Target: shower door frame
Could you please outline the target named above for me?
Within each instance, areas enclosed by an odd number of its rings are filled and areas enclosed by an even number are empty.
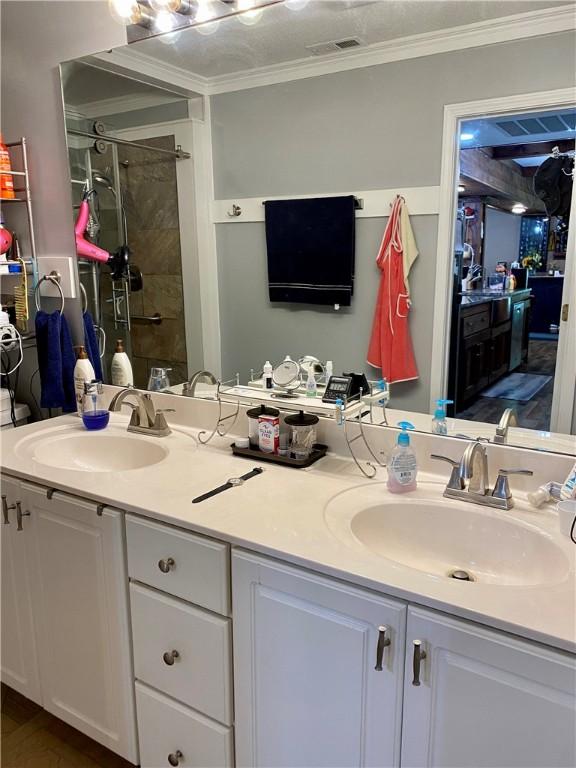
[[[430,393],[430,410],[434,409],[437,397],[446,397],[447,390],[452,302],[452,258],[455,236],[455,219],[458,202],[457,184],[459,173],[459,126],[462,121],[484,117],[517,114],[523,112],[576,107],[574,88],[551,90],[445,105],[444,112],[440,190],[440,210],[438,224]],[[562,305],[573,303],[566,320],[561,320],[554,377],[554,388],[549,431],[571,434],[575,405],[576,357],[572,352],[576,347],[576,292],[573,287],[576,283],[576,194],[572,194],[571,223],[569,230]]]

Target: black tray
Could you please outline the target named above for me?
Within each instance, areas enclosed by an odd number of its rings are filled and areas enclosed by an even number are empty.
[[[257,449],[237,447],[234,442],[231,446],[233,454],[239,456],[243,456],[254,460],[265,461],[295,468],[305,468],[312,465],[326,454],[328,447],[322,444],[315,444],[310,455],[305,459],[301,460],[286,456],[282,456],[270,453],[266,453]]]

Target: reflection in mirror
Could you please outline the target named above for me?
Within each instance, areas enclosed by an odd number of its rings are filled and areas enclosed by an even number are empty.
[[[115,272],[107,264],[87,258],[79,258],[79,272],[86,309],[93,319],[101,355],[104,380],[110,383],[125,384],[125,378],[114,378],[113,356],[119,339],[130,359],[133,373],[131,383],[140,388],[164,389],[170,380],[180,382],[188,378],[189,367],[195,368],[202,363],[201,336],[192,326],[199,327],[198,284],[194,250],[188,244],[193,223],[191,218],[180,223],[180,211],[185,205],[177,165],[191,163],[190,154],[179,146],[189,119],[190,102],[180,94],[115,74],[82,62],[62,64],[62,75],[75,223],[83,202],[90,209],[84,235],[91,243],[112,255],[127,248],[130,262],[124,270]],[[191,283],[190,304],[184,309],[184,285]]]
[[[408,420],[419,430],[574,453],[573,427],[565,422],[556,435],[557,415],[570,390],[570,368],[563,365],[561,311],[573,294],[569,220],[576,111],[564,93],[557,104],[531,108],[532,61],[545,62],[550,41],[545,37],[533,39],[522,88],[505,70],[509,43],[390,63],[367,59],[348,65],[351,47],[381,46],[394,37],[441,27],[429,2],[409,21],[390,3],[384,15],[380,4],[304,3],[297,13],[281,2],[264,9],[254,25],[239,24],[237,18],[223,19],[209,36],[192,27],[61,65],[75,216],[88,191],[87,239],[110,254],[129,248],[129,269],[79,259],[80,274],[98,331],[107,381],[116,338],[123,339],[137,387],[215,397],[215,383],[193,375],[207,367],[231,390],[239,380],[245,401],[271,400],[292,409],[303,404],[333,418],[338,386],[348,393],[363,376],[376,402],[383,401],[388,425]],[[504,115],[504,106],[455,113],[452,138],[460,151],[450,179],[454,206],[444,207],[438,169],[451,161],[442,155],[442,110],[463,101],[461,72],[469,71],[467,99],[487,95],[483,75],[502,56],[502,79],[493,86],[495,98],[526,91],[526,108]],[[472,23],[500,13],[496,4],[464,3],[450,24]],[[566,166],[554,182],[546,180],[555,147]],[[552,209],[549,190],[562,183],[563,210]],[[442,227],[455,233],[451,246],[438,250]],[[336,41],[330,52],[313,44],[329,39]]]

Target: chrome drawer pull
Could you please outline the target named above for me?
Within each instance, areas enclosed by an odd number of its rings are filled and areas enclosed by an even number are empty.
[[[171,569],[175,566],[175,560],[171,557],[166,559],[162,559],[158,562],[158,566],[162,573],[169,573]]]
[[[8,505],[7,500],[7,496],[2,494],[1,499],[2,503],[3,523],[8,525],[10,522],[9,518],[9,514],[8,514],[10,510],[16,509],[16,504]]]
[[[31,515],[30,511],[22,512],[21,506],[21,502],[16,502],[17,526],[17,531],[23,531],[22,521],[23,517]]]
[[[171,650],[173,651],[163,653],[163,660],[167,666],[172,666],[176,660],[180,658],[180,653],[176,650]]]
[[[183,754],[180,750],[176,750],[176,752],[168,754],[168,762],[170,766],[178,766],[180,762],[180,760],[183,756]]]
[[[422,642],[419,640],[413,640],[413,679],[412,684],[415,686],[420,686],[420,669],[422,660],[426,659],[427,655],[425,651],[421,648]]]
[[[385,635],[387,635],[388,628],[385,626],[379,626],[378,630],[379,634],[376,653],[376,664],[374,669],[377,671],[382,671],[383,669],[382,665],[383,659],[384,649],[391,645],[391,639]]]

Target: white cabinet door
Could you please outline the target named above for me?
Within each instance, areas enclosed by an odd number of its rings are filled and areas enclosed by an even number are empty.
[[[462,621],[411,607],[408,613],[402,748],[402,767],[424,766],[469,768],[517,768],[571,766],[576,764],[575,724],[576,712],[576,673],[574,657]],[[421,641],[426,658],[421,661],[420,686],[414,685],[414,640]]]
[[[41,704],[40,682],[33,621],[31,586],[26,540],[30,535],[30,521],[28,517],[22,519],[22,530],[18,530],[17,503],[20,503],[20,511],[25,512],[22,502],[20,481],[3,476],[1,494],[5,500],[0,531],[1,539],[1,671],[2,681],[28,698]]]
[[[402,684],[405,635],[405,607],[400,603],[348,585],[247,553],[235,552],[233,556],[233,611],[236,761],[238,766],[263,767],[282,766],[316,768],[323,766],[382,766],[399,765]],[[391,639],[391,644],[383,649],[382,671],[375,670],[380,625],[386,627],[385,639]]]
[[[34,602],[44,707],[50,712],[133,763],[137,763],[135,712],[128,612],[127,575],[125,566],[123,512],[106,507],[99,509],[96,504],[57,492],[48,500],[45,489],[23,483],[24,497],[32,517],[25,518],[24,529],[31,520],[30,553],[34,568],[35,598]]]

